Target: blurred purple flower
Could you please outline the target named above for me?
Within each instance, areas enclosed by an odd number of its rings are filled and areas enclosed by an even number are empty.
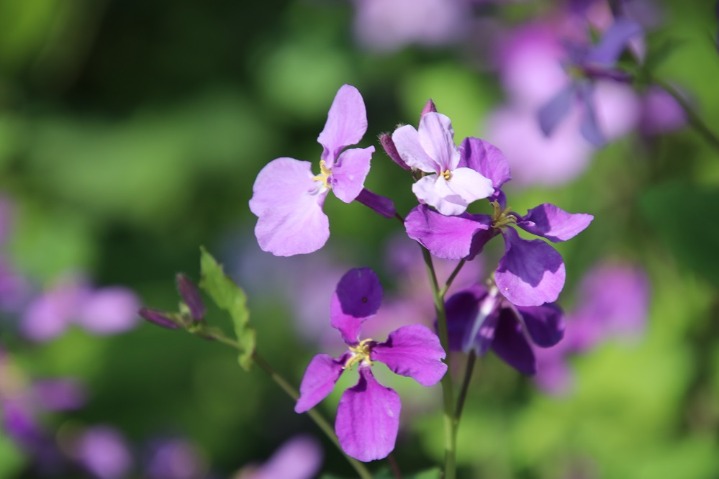
[[[126,477],[132,467],[133,460],[131,452],[125,438],[115,429],[108,426],[94,426],[84,431],[74,444],[73,451],[74,457],[86,470],[99,479],[118,479]]]
[[[234,479],[313,479],[319,471],[323,457],[322,449],[317,441],[307,436],[298,436],[287,441],[276,451],[268,461],[259,466],[248,466],[239,471]]]
[[[581,44],[567,42],[566,47],[568,58],[565,67],[572,78],[571,82],[559,91],[538,110],[539,125],[545,135],[550,136],[561,121],[566,117],[575,101],[581,103],[584,111],[580,126],[580,132],[585,139],[596,147],[603,146],[606,140],[599,128],[594,100],[594,81],[600,79],[622,82],[628,82],[632,79],[615,65],[628,40],[642,32],[641,25],[625,18],[618,18],[604,33],[598,44],[591,47]]]
[[[370,370],[374,361],[384,362],[395,374],[411,377],[424,386],[431,386],[437,383],[448,369],[442,361],[445,354],[436,335],[427,327],[416,324],[399,328],[391,333],[386,342],[379,343],[371,339],[359,340],[361,324],[376,313],[382,300],[382,289],[376,274],[368,268],[356,268],[346,273],[339,282],[331,303],[330,317],[332,326],[339,331],[350,350],[337,359],[325,354],[316,355],[308,366],[300,386],[300,396],[294,410],[299,413],[305,412],[314,407],[330,393],[343,371],[357,364],[360,381],[353,387],[345,391],[339,402],[335,425],[335,430],[341,446],[348,455],[362,461],[370,461],[386,457],[394,448],[399,425],[400,399],[395,391],[379,384]]]
[[[410,44],[429,46],[443,45],[457,41],[469,30],[471,17],[470,4],[465,0],[376,0],[354,0],[356,14],[354,20],[355,35],[359,43],[369,49],[380,51],[389,51],[396,50]]]
[[[62,334],[70,325],[74,323],[95,334],[103,335],[123,332],[134,327],[138,319],[137,314],[140,304],[135,294],[126,288],[118,287],[93,288],[84,282],[75,278],[69,278],[62,281],[30,302],[24,313],[20,327],[22,334],[33,341],[48,341]]]
[[[659,87],[651,87],[644,95],[642,99],[642,106],[640,124],[640,130],[645,136],[650,136],[662,134],[677,130],[685,126],[687,120],[685,112],[677,100],[663,89]]]
[[[79,409],[85,404],[87,397],[87,393],[84,387],[79,381],[68,378],[60,379],[44,379],[36,380],[32,385],[32,394],[35,398],[40,408],[50,411],[63,411]]]
[[[451,350],[467,352],[473,350],[480,356],[486,353],[490,348],[502,359],[521,373],[531,375],[536,372],[536,361],[532,345],[544,348],[556,345],[563,337],[564,327],[561,310],[555,304],[546,304],[539,306],[523,307],[515,305],[501,295],[497,287],[493,285],[488,290],[480,285],[476,285],[453,294],[446,302],[447,320]]]
[[[167,439],[155,443],[152,447],[147,465],[145,469],[145,473],[148,479],[200,479],[206,477],[207,471],[207,466],[203,457],[195,445],[183,439]]]
[[[609,263],[597,266],[590,270],[581,282],[577,296],[577,307],[574,312],[567,315],[567,323],[564,340],[556,346],[547,349],[535,350],[538,360],[538,370],[535,379],[540,387],[547,392],[555,394],[565,393],[571,388],[572,375],[567,363],[568,356],[587,352],[602,342],[613,338],[622,339],[637,339],[643,334],[649,305],[649,284],[645,273],[639,268],[621,264]]]
[[[323,147],[319,175],[312,175],[310,162],[284,157],[273,160],[260,171],[253,186],[253,195],[249,203],[252,213],[259,217],[254,231],[261,249],[278,256],[289,256],[314,252],[324,246],[329,237],[329,219],[323,211],[323,205],[330,188],[342,202],[350,203],[359,196],[364,187],[364,182],[370,168],[370,162],[374,147],[344,149],[361,141],[367,129],[366,109],[361,95],[355,87],[344,84],[337,93],[330,108],[325,126],[317,140]]]
[[[484,245],[496,235],[501,234],[505,244],[505,251],[494,274],[496,284],[503,296],[516,306],[537,306],[555,301],[564,286],[565,270],[563,260],[557,251],[543,240],[526,240],[520,237],[512,225],[553,242],[561,242],[570,239],[585,229],[594,218],[589,214],[571,214],[549,203],[542,204],[530,210],[523,217],[509,210],[499,201],[504,202],[504,196],[497,194],[498,200],[492,202],[495,212],[491,215],[465,213],[457,216],[444,216],[423,205],[414,208],[406,218],[405,225],[408,236],[422,244],[436,257],[448,259],[472,259],[483,249]],[[462,146],[462,159],[460,163],[478,171],[491,180],[496,191],[501,191],[501,187],[510,177],[509,169],[503,155],[498,149],[478,138],[467,138]]]

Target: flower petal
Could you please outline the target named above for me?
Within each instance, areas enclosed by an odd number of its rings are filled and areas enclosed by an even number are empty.
[[[381,215],[387,218],[394,218],[396,215],[396,209],[392,200],[386,197],[377,194],[365,188],[364,187],[356,198],[356,201],[366,206]]]
[[[374,148],[373,146],[363,149],[358,148],[345,150],[339,157],[336,164],[333,166],[330,178],[334,194],[343,202],[349,203],[356,199],[364,187],[364,182],[370,170],[370,161]]]
[[[421,117],[418,132],[419,141],[426,153],[438,163],[441,172],[448,170],[452,171],[457,167],[460,157],[458,149],[453,141],[454,133],[452,128],[451,121],[447,116],[440,113],[432,112],[428,112]]]
[[[367,318],[375,314],[379,308],[382,300],[382,288],[376,273],[369,268],[356,268],[348,271],[340,280],[332,299],[330,311],[331,325],[340,331],[344,340],[348,344],[354,344],[358,342],[361,325]]]
[[[440,166],[436,160],[429,156],[420,143],[419,135],[416,129],[409,125],[405,125],[396,129],[392,135],[392,140],[399,156],[409,167],[423,171],[427,173],[441,173]]]
[[[506,362],[523,374],[532,375],[536,373],[536,358],[523,332],[521,324],[517,321],[515,316],[511,313],[509,309],[503,308],[500,311],[492,347],[493,351]]]
[[[509,164],[501,150],[495,146],[479,138],[469,137],[464,140],[460,147],[461,158],[458,166],[471,168],[490,180],[495,190],[500,189],[503,184],[511,179]]]
[[[474,201],[488,197],[494,193],[494,188],[491,180],[475,170],[470,168],[461,167],[454,169],[451,173],[451,178],[447,182],[450,190],[460,196],[468,205]]]
[[[474,285],[455,294],[446,303],[446,311],[448,326],[450,349],[459,351],[468,352],[473,349],[481,356],[488,350],[493,340],[498,315],[496,313],[495,307],[498,302],[496,295],[489,296],[486,289],[480,285]]]
[[[385,458],[394,448],[398,431],[401,406],[399,395],[393,390],[378,383],[372,374],[370,368],[362,367],[359,371],[360,376],[357,384],[342,395],[338,407],[335,425],[335,430],[342,449],[350,456],[364,462]]]
[[[534,208],[528,211],[527,215],[518,219],[517,226],[531,233],[548,239],[554,242],[565,241],[575,236],[588,227],[594,217],[588,214],[571,214],[552,204],[546,203]]]
[[[580,125],[580,131],[582,135],[589,143],[598,148],[603,147],[606,143],[606,139],[599,127],[593,101],[593,87],[589,84],[584,84],[579,88],[578,92],[580,99],[584,106],[584,113]]]
[[[502,295],[512,303],[519,306],[538,306],[544,303],[555,301],[564,286],[565,276],[565,268],[561,255],[549,245],[541,240],[524,240],[511,228],[504,228],[503,233],[505,241],[505,254],[501,259],[495,274],[495,281]]]
[[[401,327],[391,333],[385,342],[377,344],[372,348],[371,359],[385,363],[396,374],[413,378],[423,386],[431,386],[439,382],[446,372],[447,366],[442,361],[446,355],[436,334],[424,325],[416,324]]]
[[[445,216],[423,205],[414,208],[405,219],[405,226],[408,236],[417,241],[430,251],[434,256],[444,259],[471,259],[479,253],[486,242],[497,233],[490,229],[491,219],[488,215],[471,215],[466,213],[458,216]]]
[[[321,158],[326,161],[328,167],[332,167],[341,150],[347,146],[356,144],[361,140],[367,129],[366,111],[363,99],[360,93],[353,85],[343,85],[338,91],[329,110],[326,123],[317,140],[324,148]]]
[[[565,326],[562,310],[556,305],[552,303],[548,303],[540,306],[524,307],[516,307],[517,310],[534,344],[540,347],[546,348],[556,345],[563,338]]]
[[[321,184],[313,179],[309,162],[296,160],[291,158],[278,158],[267,164],[260,172],[253,186],[253,195],[249,203],[252,213],[259,217],[255,229],[255,234],[261,249],[277,256],[289,256],[313,252],[321,248],[329,237],[329,224],[327,216],[321,210],[327,191],[321,188]]]
[[[306,370],[300,385],[300,395],[295,406],[295,412],[302,413],[307,411],[315,406],[330,394],[342,373],[348,354],[343,355],[340,359],[335,359],[328,355],[324,354],[320,354],[313,357]]]
[[[605,31],[599,43],[590,50],[586,58],[587,63],[609,67],[614,66],[622,51],[631,38],[642,33],[642,27],[637,23],[626,18],[617,18],[613,24]]]
[[[552,135],[557,126],[567,115],[572,105],[574,94],[574,87],[571,85],[562,89],[540,108],[538,112],[538,120],[540,128],[544,135],[548,137]]]

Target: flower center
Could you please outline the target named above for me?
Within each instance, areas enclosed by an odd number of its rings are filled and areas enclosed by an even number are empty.
[[[361,364],[365,366],[371,366],[372,362],[370,358],[370,354],[371,346],[374,341],[368,338],[363,340],[355,346],[350,346],[349,349],[351,355],[344,365],[344,369],[348,369],[357,364]]]
[[[328,180],[331,174],[331,169],[327,167],[327,166],[324,160],[320,160],[320,170],[321,170],[320,174],[313,177],[313,180],[322,183],[323,187],[328,189],[332,188],[331,187]]]
[[[442,176],[443,176],[445,180],[449,181],[452,177],[452,174],[450,170],[449,169],[442,171]]]
[[[512,213],[511,215],[509,208],[501,209],[501,207],[497,201],[491,202],[494,210],[492,216],[492,227],[496,229],[500,229],[508,225],[516,223],[517,219]]]

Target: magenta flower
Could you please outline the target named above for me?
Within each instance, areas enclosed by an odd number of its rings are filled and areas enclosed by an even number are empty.
[[[460,164],[460,152],[454,143],[454,134],[450,119],[445,115],[430,111],[422,116],[418,130],[409,125],[402,126],[393,132],[392,139],[397,152],[403,161],[410,167],[427,173],[414,184],[412,189],[420,202],[435,208],[444,215],[458,215],[464,213],[468,205],[474,201],[492,195],[494,191],[491,181],[479,172]]]
[[[435,256],[445,259],[473,259],[490,239],[501,233],[505,244],[505,251],[494,274],[494,279],[502,295],[517,306],[537,306],[555,301],[563,288],[565,280],[565,267],[561,256],[553,247],[541,240],[526,240],[520,237],[512,225],[516,225],[526,231],[554,242],[566,241],[584,230],[594,217],[587,214],[571,214],[554,205],[547,203],[535,207],[522,217],[506,208],[501,186],[510,179],[509,168],[503,155],[497,148],[477,138],[467,138],[462,145],[462,159],[460,163],[478,171],[490,179],[495,190],[492,215],[474,214],[465,213],[457,216],[444,216],[422,204],[410,212],[405,221],[406,230],[409,236],[419,242]]]
[[[323,458],[323,452],[319,443],[311,437],[305,436],[297,436],[287,441],[264,463],[260,465],[249,465],[242,468],[235,479],[309,479],[317,477]]]
[[[346,273],[339,282],[331,303],[330,314],[332,326],[338,330],[350,350],[337,359],[325,354],[316,355],[308,366],[300,386],[300,396],[295,407],[296,412],[301,413],[309,410],[329,395],[344,370],[358,366],[359,380],[355,386],[346,390],[339,401],[335,425],[335,430],[341,446],[348,455],[362,461],[369,461],[384,458],[393,450],[398,432],[401,405],[399,397],[395,391],[380,384],[372,373],[371,367],[374,361],[384,362],[395,374],[411,377],[424,386],[433,386],[445,375],[447,367],[441,360],[446,356],[438,338],[430,329],[422,325],[412,325],[401,327],[391,333],[385,342],[380,343],[370,339],[359,340],[362,323],[376,313],[382,300],[382,288],[376,275],[370,268],[356,268]]]
[[[338,91],[330,108],[326,124],[317,141],[323,146],[320,164],[320,174],[312,175],[310,162],[284,157],[273,160],[260,171],[253,186],[253,195],[249,203],[252,213],[258,216],[255,233],[261,249],[278,256],[289,256],[314,252],[322,247],[329,238],[329,221],[322,208],[330,188],[342,202],[349,203],[358,198],[363,190],[365,179],[369,171],[371,157],[375,147],[344,149],[359,142],[367,129],[366,111],[362,97],[355,87],[344,84]]]
[[[479,284],[452,295],[446,302],[446,309],[450,349],[465,352],[473,350],[479,355],[485,354],[490,348],[507,363],[522,373],[532,375],[537,371],[537,362],[532,345],[544,348],[556,345],[563,338],[564,326],[561,310],[554,304],[526,307],[516,306],[500,294],[498,288],[493,285],[488,290]]]

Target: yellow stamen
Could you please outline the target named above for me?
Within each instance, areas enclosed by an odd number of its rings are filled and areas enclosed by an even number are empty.
[[[446,170],[442,172],[442,176],[443,176],[445,180],[449,181],[452,177],[452,174],[450,170]]]
[[[492,223],[492,227],[496,229],[500,229],[505,226],[516,223],[517,219],[514,215],[509,212],[510,211],[509,206],[502,211],[501,207],[497,201],[490,202],[493,206]]]
[[[373,364],[370,358],[370,346],[374,341],[371,339],[363,339],[358,345],[348,347],[351,353],[351,357],[347,360],[344,366],[344,369],[349,369],[354,365],[360,363],[370,366]]]
[[[317,181],[322,183],[324,187],[329,189],[330,187],[328,180],[331,173],[331,169],[327,167],[327,166],[324,160],[320,160],[320,167],[321,173],[313,177],[313,181]]]

